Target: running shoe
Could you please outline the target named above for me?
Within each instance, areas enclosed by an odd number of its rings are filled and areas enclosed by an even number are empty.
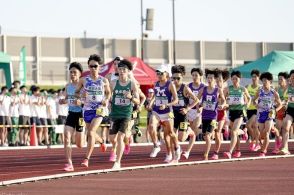
[[[210,159],[213,160],[218,160],[219,159],[218,154],[214,153]]]
[[[275,148],[272,152],[272,154],[277,154],[281,151],[277,148]]]
[[[279,149],[282,148],[283,142],[282,144],[282,139],[280,138],[278,138],[277,142],[277,146]]]
[[[172,155],[173,154],[167,154],[165,159],[164,162],[169,163],[173,160]]]
[[[102,152],[106,152],[107,148],[107,145],[104,143],[103,142],[100,146],[101,153]]]
[[[266,156],[264,152],[261,152],[261,154],[260,152],[258,156],[261,157],[265,157]]]
[[[124,153],[124,154],[128,155],[130,153],[131,149],[130,144],[125,144]]]
[[[84,159],[81,164],[81,166],[88,167],[89,167],[89,160],[88,159]]]
[[[112,151],[111,151],[109,159],[109,161],[114,162],[116,161],[117,155]]]
[[[233,155],[231,155],[235,158],[240,158],[241,156],[241,152],[239,151],[234,151]]]
[[[290,155],[291,154],[287,148],[282,148],[279,153],[279,154],[284,155]]]
[[[117,162],[115,162],[112,168],[113,169],[120,169],[121,168],[121,164]]]
[[[256,147],[255,143],[251,142],[249,145],[249,151],[254,151],[255,147]]]
[[[180,160],[181,154],[181,149],[179,145],[178,147],[175,151],[175,160]]]
[[[256,144],[258,145],[255,145],[254,151],[257,151],[261,149],[261,148],[260,144]]]
[[[74,168],[72,164],[65,164],[65,167],[63,169],[64,171],[69,172],[74,171]]]
[[[159,147],[154,147],[151,153],[150,152],[150,157],[153,158],[155,158],[160,151],[162,149],[158,146]]]
[[[182,153],[182,156],[186,159],[190,158],[189,157],[189,152],[186,152],[186,151]]]
[[[226,158],[231,159],[232,156],[230,152],[225,152],[223,153]]]

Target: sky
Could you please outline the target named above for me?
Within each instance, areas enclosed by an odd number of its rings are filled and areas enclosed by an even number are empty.
[[[1,33],[8,35],[36,36],[79,37],[83,37],[86,30],[86,37],[99,38],[122,38],[131,39],[140,38],[141,34],[141,0],[0,0],[0,19]],[[184,40],[229,41],[237,41],[294,42],[294,16],[293,12],[294,4],[294,0],[175,0],[175,13],[176,35],[176,40]],[[160,39],[164,40],[173,38],[172,23],[172,0],[143,0],[144,16],[146,12],[146,8],[154,8],[154,31],[148,31],[148,39]]]

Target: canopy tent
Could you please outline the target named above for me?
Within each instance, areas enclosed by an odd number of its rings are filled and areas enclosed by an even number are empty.
[[[153,87],[154,83],[157,81],[157,78],[155,70],[148,65],[143,62],[140,58],[134,57],[125,58],[134,64],[133,65],[133,71],[132,71],[135,78],[140,84],[142,90],[146,95],[148,88]],[[112,61],[105,64],[100,67],[99,75],[104,76],[115,71],[113,64],[113,61]],[[85,71],[82,76],[85,76],[89,74],[89,71]]]
[[[269,72],[273,74],[275,80],[279,79],[278,78],[278,73],[281,72],[285,71],[289,71],[294,68],[294,52],[292,51],[273,51],[271,52],[265,56],[255,61],[236,68],[232,70],[238,70],[242,73],[242,77],[246,78],[250,78],[251,76],[250,74],[253,69],[257,69],[258,70],[262,73],[263,72]]]
[[[0,53],[0,69],[3,69],[5,77],[6,82],[6,86],[9,87],[11,87],[13,78],[13,74],[11,62],[10,56],[8,54],[1,52]]]

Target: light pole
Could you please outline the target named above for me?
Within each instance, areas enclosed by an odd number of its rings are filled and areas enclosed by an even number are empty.
[[[173,17],[172,15],[173,19],[173,64],[176,64],[176,46],[175,39],[176,41],[175,26],[175,0],[172,0],[172,13]]]

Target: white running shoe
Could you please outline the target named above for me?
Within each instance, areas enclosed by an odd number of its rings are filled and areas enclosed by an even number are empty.
[[[121,168],[121,164],[117,162],[115,162],[112,168],[113,169],[120,169]]]
[[[175,160],[178,160],[176,161],[180,160],[181,154],[181,149],[179,145],[178,147],[175,151]]]
[[[182,155],[185,159],[188,159],[189,157],[189,152],[183,152]]]
[[[151,153],[150,152],[150,156],[151,158],[155,158],[157,155],[161,150],[162,149],[158,146],[159,147],[154,147]]]
[[[173,160],[172,154],[167,154],[165,159],[164,162],[169,163]]]

